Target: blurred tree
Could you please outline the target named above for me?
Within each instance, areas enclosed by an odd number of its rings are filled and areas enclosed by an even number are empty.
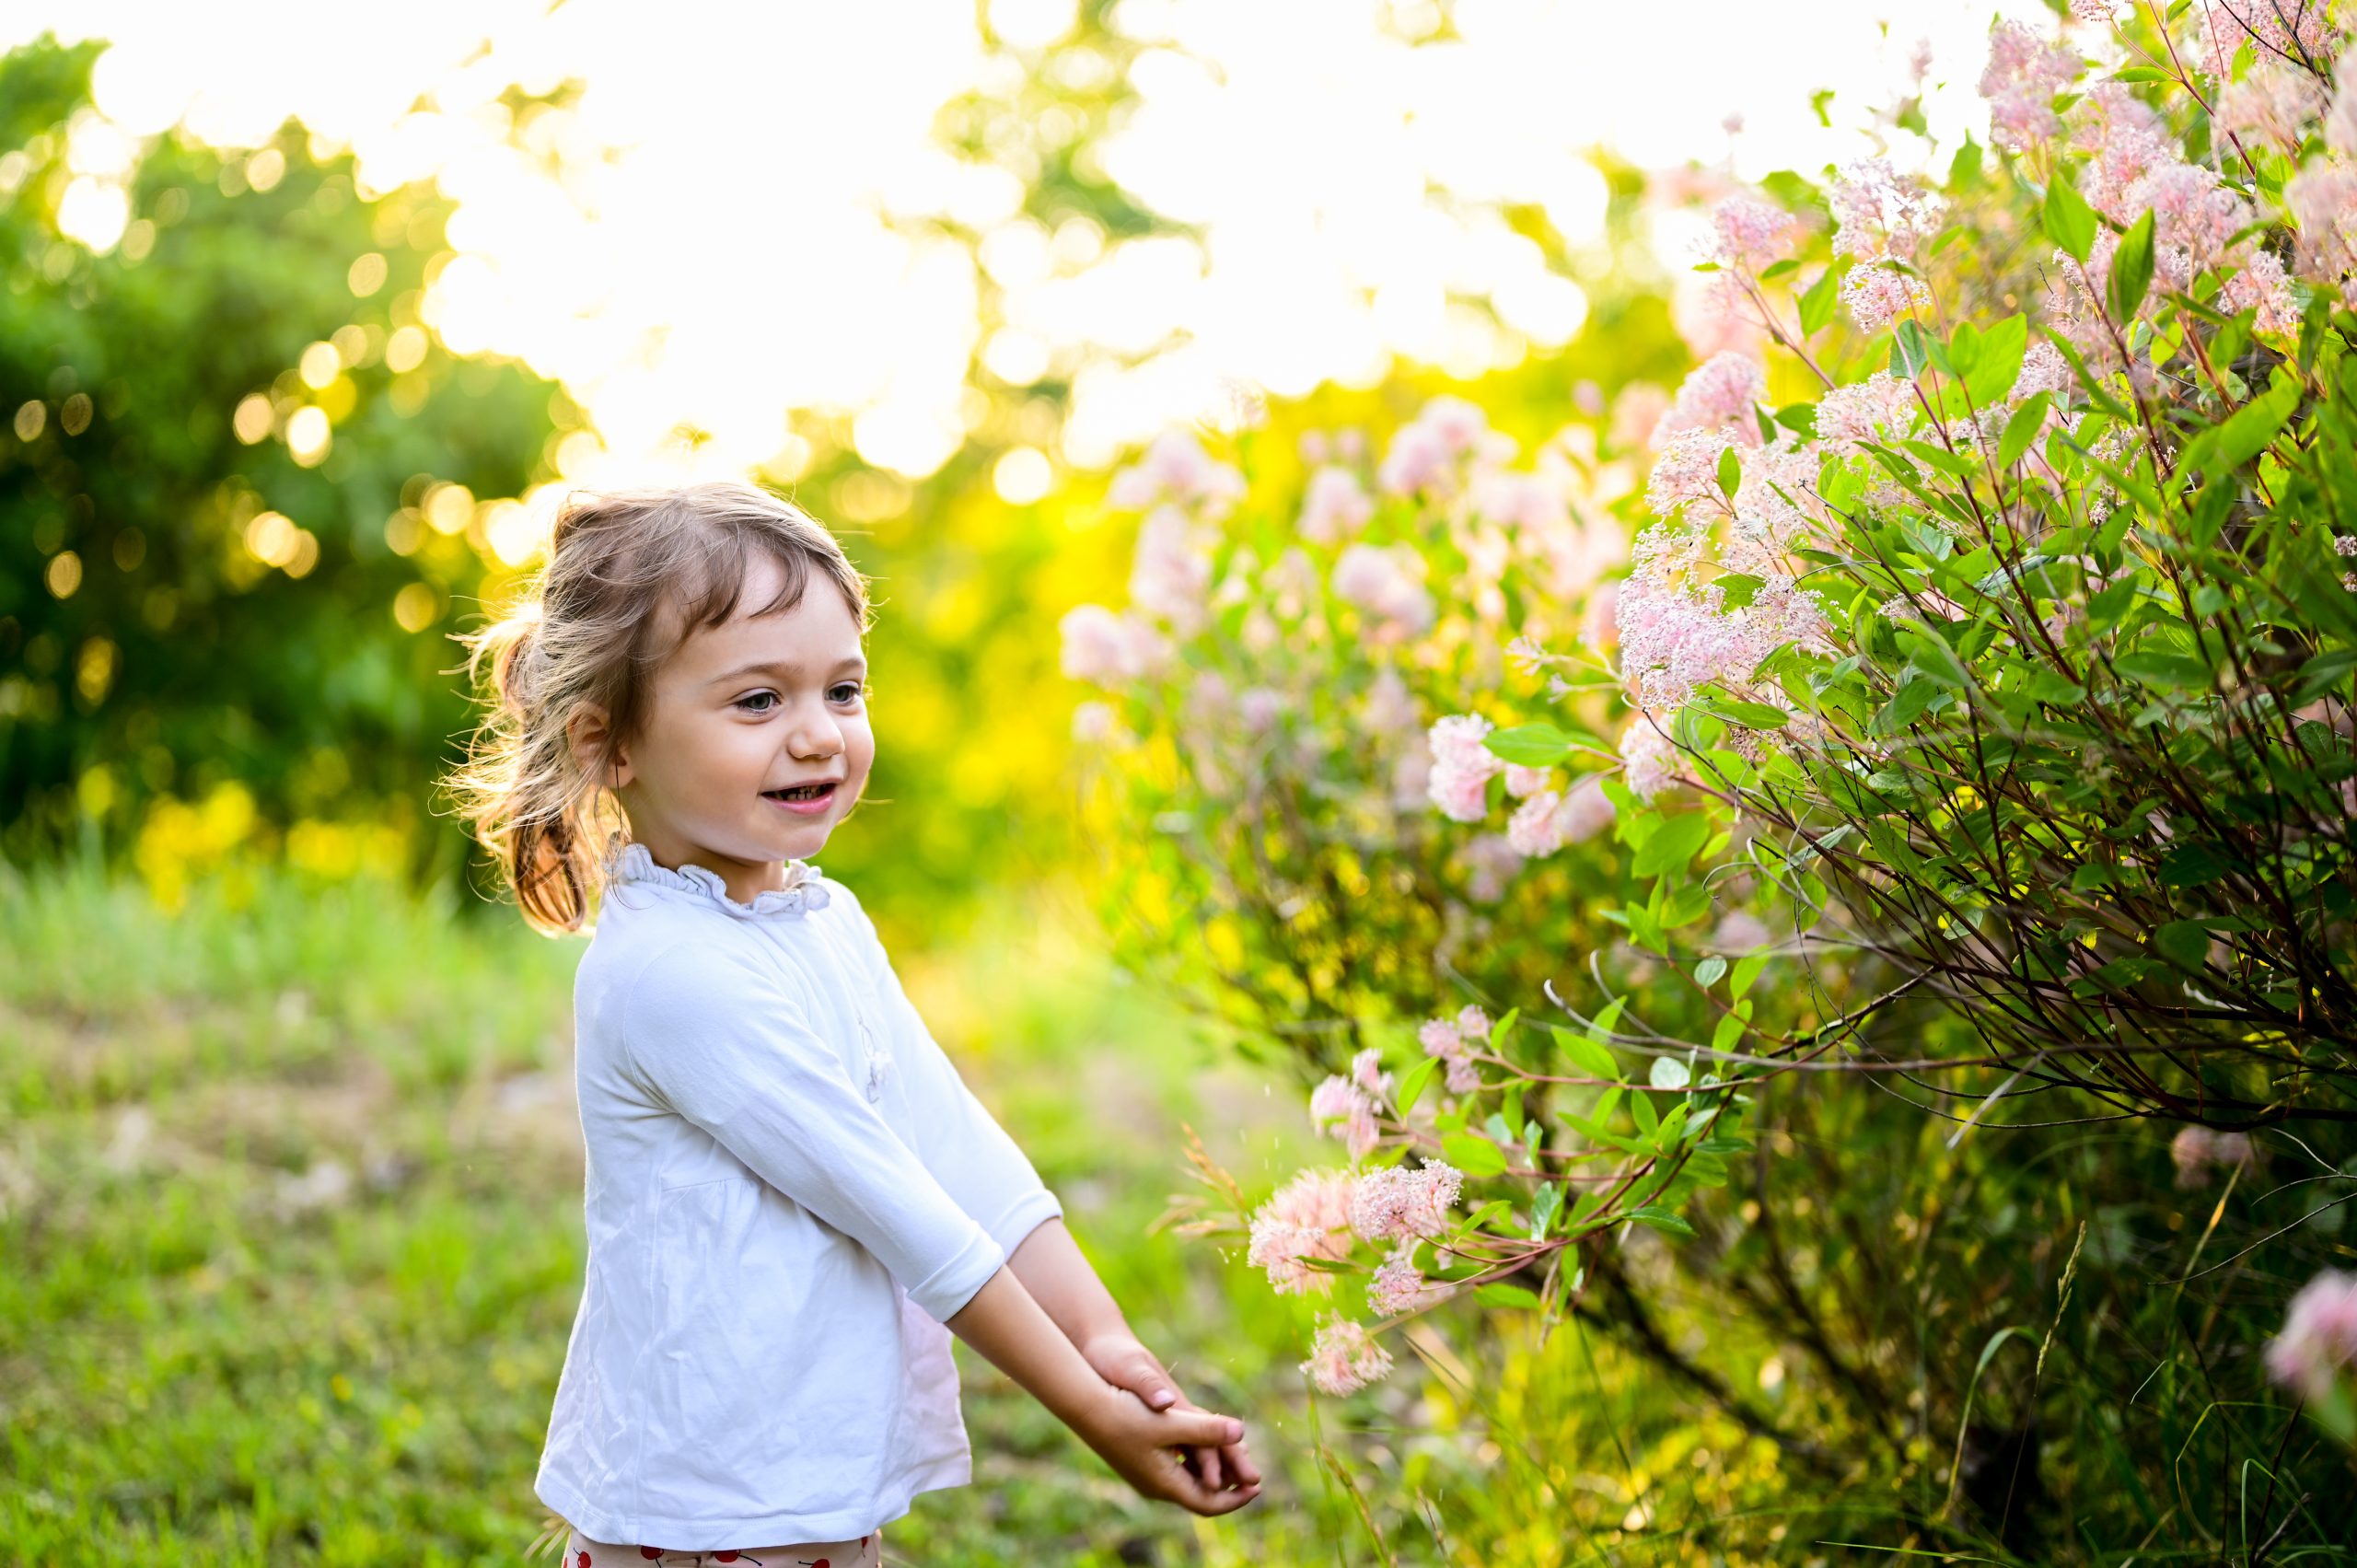
[[[250,795],[257,823],[371,819],[401,828],[412,869],[457,865],[464,842],[454,828],[425,830],[428,783],[469,719],[449,632],[497,563],[509,497],[540,473],[557,423],[578,418],[554,387],[516,365],[452,357],[420,314],[425,286],[442,260],[447,201],[424,184],[364,197],[348,154],[319,157],[294,123],[253,151],[211,148],[173,131],[144,142],[120,174],[83,151],[115,135],[90,106],[89,70],[103,45],[62,47],[47,36],[0,59],[0,852],[18,860],[82,838],[116,851],[167,796],[191,800],[229,783]]]

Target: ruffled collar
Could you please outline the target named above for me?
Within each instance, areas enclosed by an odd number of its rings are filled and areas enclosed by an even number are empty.
[[[749,905],[730,897],[719,874],[692,863],[673,870],[655,863],[645,844],[630,842],[607,858],[605,868],[609,885],[641,882],[681,891],[704,899],[735,918],[797,917],[830,903],[830,893],[816,864],[796,860],[787,862],[786,887],[761,891]]]

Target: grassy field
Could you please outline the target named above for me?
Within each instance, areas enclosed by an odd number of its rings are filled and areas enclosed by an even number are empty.
[[[481,920],[374,883],[211,885],[169,916],[135,886],[73,871],[0,872],[0,1565],[110,1562],[420,1567],[554,1561],[530,1483],[582,1278],[581,1150],[571,1086],[569,993],[577,945],[533,937],[506,912]],[[1139,1330],[1199,1401],[1246,1418],[1268,1484],[1256,1504],[1215,1522],[1142,1502],[1014,1384],[959,1345],[977,1484],[926,1495],[887,1535],[891,1562],[911,1564],[1494,1564],[1747,1560],[1698,1524],[1751,1516],[1763,1544],[1784,1535],[1758,1507],[1777,1491],[1775,1455],[1573,1328],[1545,1342],[1432,1314],[1394,1342],[1400,1369],[1349,1401],[1313,1400],[1298,1370],[1318,1304],[1271,1295],[1239,1244],[1154,1228],[1177,1194],[1199,1193],[1183,1154],[1189,1126],[1255,1202],[1305,1163],[1339,1157],[1309,1138],[1300,1091],[1241,1062],[1097,958],[1071,907],[1036,888],[975,929],[993,935],[954,952],[895,957],[930,1026],[1065,1202],[1069,1223]],[[1703,1304],[1666,1326],[1691,1348],[1726,1332]]]
[[[212,887],[168,917],[134,887],[80,873],[48,873],[0,884],[0,1562],[505,1564],[524,1560],[545,1514],[528,1490],[581,1278],[580,1150],[570,1079],[569,987],[577,945],[533,938],[510,918],[475,922],[377,885]],[[1198,1399],[1250,1419],[1270,1488],[1243,1516],[1212,1523],[1143,1503],[998,1372],[960,1346],[978,1484],[923,1497],[888,1539],[894,1557],[914,1563],[1329,1561],[1355,1515],[1306,1442],[1300,1327],[1239,1260],[1150,1224],[1186,1181],[1182,1118],[1250,1185],[1288,1175],[1305,1146],[1298,1099],[1233,1064],[1027,909],[992,947],[900,961],[931,1025],[1065,1200],[1071,1224],[1140,1328]]]

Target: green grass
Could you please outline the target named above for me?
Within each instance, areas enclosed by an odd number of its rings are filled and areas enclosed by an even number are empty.
[[[581,1148],[571,1095],[569,990],[579,945],[532,936],[509,912],[473,912],[375,884],[308,885],[274,871],[204,889],[170,916],[134,887],[73,869],[0,877],[0,1564],[518,1564],[547,1517],[529,1488],[582,1278]],[[1774,1450],[1703,1412],[1605,1341],[1441,1310],[1391,1341],[1399,1370],[1349,1401],[1312,1400],[1297,1368],[1320,1307],[1361,1307],[1349,1280],[1329,1303],[1272,1295],[1235,1237],[1194,1237],[1155,1221],[1199,1187],[1183,1155],[1188,1125],[1255,1202],[1305,1163],[1340,1157],[1309,1136],[1300,1088],[1241,1061],[1098,958],[1081,916],[1051,889],[1025,889],[960,951],[894,954],[920,1011],[1065,1202],[1068,1223],[1144,1339],[1199,1401],[1245,1418],[1267,1486],[1251,1507],[1211,1521],[1140,1500],[1025,1393],[960,1344],[976,1484],[926,1495],[886,1534],[892,1562],[921,1565],[1566,1563],[1761,1561],[1783,1537]],[[1701,1300],[1669,1328],[1723,1343],[1731,1329]]]
[[[371,883],[313,887],[265,873],[238,895],[217,885],[168,916],[134,887],[65,870],[0,882],[0,1562],[168,1561],[176,1565],[516,1563],[545,1515],[528,1489],[581,1280],[580,1148],[570,1093],[568,996],[577,948]],[[1296,1096],[1216,1061],[1211,1047],[1026,907],[989,948],[899,960],[932,1026],[1066,1201],[1069,1222],[1133,1319],[1197,1399],[1250,1420],[1270,1488],[1242,1516],[1210,1522],[1141,1502],[1017,1388],[960,1345],[978,1484],[926,1496],[888,1536],[894,1556],[916,1563],[1329,1561],[1353,1516],[1303,1444],[1300,1318],[1273,1309],[1259,1278],[1204,1241],[1148,1227],[1185,1180],[1181,1118],[1250,1184],[1287,1175],[1305,1151]]]

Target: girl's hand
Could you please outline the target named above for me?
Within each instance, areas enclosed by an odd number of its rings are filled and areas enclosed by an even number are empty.
[[[1189,1461],[1185,1450],[1240,1444],[1243,1429],[1240,1421],[1193,1409],[1154,1411],[1129,1390],[1105,1384],[1102,1406],[1071,1425],[1097,1454],[1144,1498],[1175,1503],[1201,1516],[1218,1516],[1244,1506],[1260,1493],[1257,1484],[1222,1491],[1206,1484]]]
[[[1185,1396],[1151,1352],[1130,1333],[1111,1332],[1095,1336],[1079,1346],[1085,1359],[1106,1382],[1134,1394],[1151,1409],[1192,1411],[1202,1410]],[[1241,1489],[1248,1502],[1262,1480],[1248,1453],[1248,1442],[1241,1437],[1232,1443],[1190,1446],[1185,1453],[1189,1470],[1213,1493]]]

